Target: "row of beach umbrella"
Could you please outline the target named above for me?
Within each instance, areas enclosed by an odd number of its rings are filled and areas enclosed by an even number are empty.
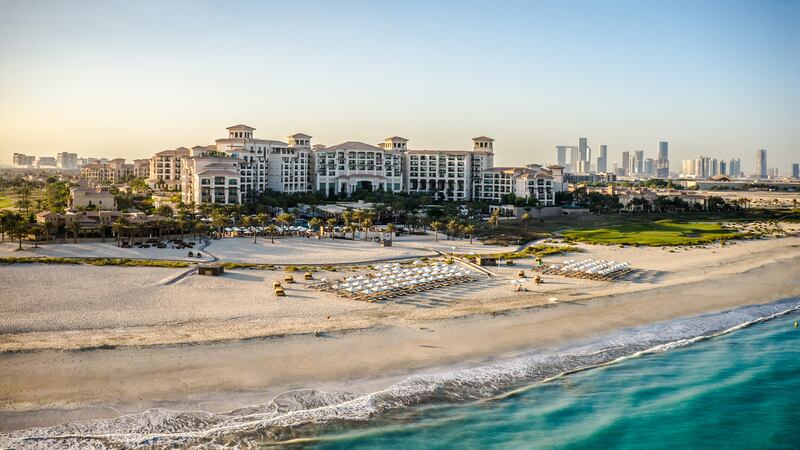
[[[405,268],[398,264],[387,264],[376,267],[377,272],[371,276],[362,275],[349,277],[334,286],[337,291],[359,294],[371,294],[411,288],[418,286],[436,282],[443,282],[469,276],[470,272],[465,269],[451,265],[441,264],[436,264],[428,266]]]
[[[581,273],[591,275],[597,275],[606,276],[622,270],[626,269],[631,265],[627,262],[617,262],[613,260],[597,260],[589,259],[577,261],[571,259],[565,261],[560,265],[554,265],[553,268],[562,273]]]

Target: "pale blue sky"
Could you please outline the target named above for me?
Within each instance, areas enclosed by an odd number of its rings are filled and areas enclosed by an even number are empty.
[[[0,162],[9,162],[13,151],[39,155],[67,151],[96,156],[146,157],[162,149],[210,143],[224,135],[226,126],[244,122],[257,128],[257,137],[280,139],[296,131],[311,134],[315,143],[334,144],[348,139],[376,143],[389,135],[407,136],[414,148],[468,148],[472,137],[485,134],[495,138],[498,164],[554,162],[556,144],[577,144],[578,136],[588,136],[591,147],[608,144],[610,161],[619,160],[621,151],[641,149],[654,158],[658,140],[669,140],[673,171],[680,168],[679,159],[698,156],[741,157],[743,170],[751,172],[757,148],[769,149],[769,165],[787,172],[790,162],[800,162],[800,4],[796,1],[622,1],[479,2],[283,1],[79,1],[0,0]]]

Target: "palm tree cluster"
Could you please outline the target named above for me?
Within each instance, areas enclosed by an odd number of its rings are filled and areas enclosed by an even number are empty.
[[[22,250],[22,244],[24,239],[28,239],[32,234],[34,237],[33,243],[36,247],[41,237],[49,237],[49,229],[44,225],[30,222],[27,215],[16,213],[9,211],[0,211],[0,240],[5,241],[6,237],[12,240],[18,242],[18,249]]]

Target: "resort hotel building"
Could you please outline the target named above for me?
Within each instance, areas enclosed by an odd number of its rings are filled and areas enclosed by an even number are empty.
[[[359,190],[411,193],[427,193],[439,200],[459,201],[482,200],[497,201],[512,193],[521,198],[536,198],[542,206],[554,205],[556,192],[564,188],[563,166],[494,167],[494,140],[484,136],[474,138],[472,150],[418,150],[409,148],[407,139],[396,136],[388,138],[378,145],[350,141],[330,146],[311,144],[311,136],[300,133],[288,136],[287,142],[254,138],[255,128],[245,125],[236,125],[228,128],[228,137],[217,139],[213,145],[162,151],[151,157],[149,167],[149,181],[152,186],[181,191],[183,203],[237,204],[254,200],[258,194],[267,190],[290,193],[318,191],[327,196],[347,197]]]

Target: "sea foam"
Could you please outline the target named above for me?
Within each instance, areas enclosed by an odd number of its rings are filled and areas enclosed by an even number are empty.
[[[361,423],[398,409],[427,404],[465,402],[491,398],[577,371],[614,363],[629,358],[665,351],[724,334],[800,309],[800,299],[790,299],[775,303],[743,307],[723,312],[626,329],[603,338],[551,351],[532,351],[514,358],[479,367],[412,376],[379,391],[365,394],[349,392],[326,392],[310,389],[286,392],[265,403],[218,414],[200,411],[177,411],[154,409],[110,419],[68,423],[52,427],[27,429],[0,435],[0,448],[116,448],[201,446],[206,447],[249,447],[312,436],[328,426]]]

